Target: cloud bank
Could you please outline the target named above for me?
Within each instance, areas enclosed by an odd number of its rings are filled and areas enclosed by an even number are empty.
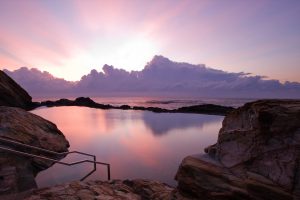
[[[87,96],[122,95],[149,96],[153,95],[164,96],[188,96],[211,97],[234,97],[257,98],[300,98],[300,83],[294,82],[289,82],[281,83],[277,80],[268,80],[261,76],[254,76],[248,73],[241,72],[239,73],[232,73],[207,67],[203,64],[195,65],[182,62],[174,62],[162,56],[156,56],[149,62],[148,62],[142,71],[133,71],[129,72],[122,69],[118,69],[108,65],[104,65],[101,72],[94,69],[88,74],[83,76],[79,82],[70,82],[63,79],[56,78],[47,72],[42,72],[36,69],[29,69],[24,67],[14,71],[3,70],[13,78],[28,91],[33,96],[47,96],[51,95],[55,96]]]
[[[20,68],[14,71],[10,71],[5,69],[3,71],[11,77],[18,83],[26,90],[30,93],[31,96],[39,97],[44,96],[54,96],[58,95],[60,96],[66,93],[64,92],[70,93],[76,84],[76,82],[70,82],[60,78],[57,78],[53,76],[48,72],[42,72],[39,70],[35,68],[29,69],[25,67]]]

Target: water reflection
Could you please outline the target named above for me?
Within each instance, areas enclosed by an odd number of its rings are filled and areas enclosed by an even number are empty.
[[[157,136],[160,136],[168,133],[176,129],[182,129],[184,132],[184,129],[192,127],[197,127],[200,132],[204,125],[206,125],[209,123],[214,123],[219,121],[219,118],[215,116],[209,115],[188,114],[176,113],[158,113],[148,112],[143,112],[142,116],[144,123],[150,130],[151,128],[151,133]]]
[[[156,179],[175,186],[174,176],[181,161],[187,155],[203,152],[203,148],[215,142],[223,117],[207,115],[155,113],[142,111],[102,110],[80,107],[58,107],[56,108],[46,108],[33,111],[33,113],[37,114],[57,124],[58,128],[65,134],[71,145],[70,150],[77,150],[90,153],[95,154],[100,161],[111,163],[112,167],[112,178],[117,179],[124,179],[143,178]],[[47,186],[67,181],[79,179],[85,175],[93,166],[87,164],[69,168],[65,166],[55,165],[47,170],[40,173],[37,177],[37,182],[40,187]],[[105,179],[106,175],[105,168],[101,168],[89,179]],[[85,158],[82,156],[71,155],[63,160],[69,162]]]

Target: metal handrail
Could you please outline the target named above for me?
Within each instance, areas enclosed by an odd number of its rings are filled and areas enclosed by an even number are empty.
[[[93,163],[93,169],[87,174],[82,178],[79,180],[82,181],[86,179],[86,178],[95,172],[97,168],[97,164],[105,165],[107,168],[107,179],[110,180],[110,164],[102,162],[98,162],[95,155],[89,154],[82,152],[78,151],[64,152],[57,152],[42,148],[33,146],[31,145],[25,144],[9,139],[4,138],[0,135],[0,141],[4,141],[4,142],[13,144],[21,146],[32,149],[38,150],[44,152],[61,156],[65,156],[69,154],[79,154],[92,157],[94,159],[92,160],[82,160],[75,162],[68,163],[60,161],[60,160],[49,158],[47,157],[25,152],[6,147],[0,146],[0,149],[25,156],[26,156],[47,160],[56,163],[68,166],[70,166],[83,163]]]

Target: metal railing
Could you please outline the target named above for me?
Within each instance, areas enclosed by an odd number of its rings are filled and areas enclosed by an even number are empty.
[[[104,165],[107,167],[107,179],[110,180],[110,164],[102,162],[98,162],[95,155],[93,155],[78,151],[62,152],[57,152],[26,144],[21,143],[10,139],[4,138],[0,135],[0,141],[6,143],[15,145],[20,146],[31,149],[38,150],[38,151],[62,157],[71,154],[78,154],[88,156],[93,158],[93,160],[87,160],[89,159],[82,160],[75,162],[68,163],[55,159],[44,156],[38,155],[17,150],[9,147],[5,147],[5,145],[0,144],[0,149],[6,151],[17,154],[34,158],[37,158],[50,161],[56,163],[64,165],[69,166],[75,165],[83,163],[93,163],[93,169],[87,174],[82,178],[81,177],[80,181],[83,181],[97,170],[97,164]]]

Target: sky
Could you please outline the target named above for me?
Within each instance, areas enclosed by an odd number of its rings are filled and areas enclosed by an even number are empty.
[[[281,81],[300,81],[300,0],[251,0],[247,1],[233,0],[164,0],[111,0],[107,1],[85,0],[0,0],[0,69],[14,70],[23,66],[32,67],[49,72],[55,76],[69,80],[78,80],[93,69],[101,70],[103,65],[107,64],[130,71],[135,70],[142,70],[154,55],[162,55],[176,61],[200,64],[230,72],[249,72],[255,75],[265,76],[269,79],[277,79]]]

